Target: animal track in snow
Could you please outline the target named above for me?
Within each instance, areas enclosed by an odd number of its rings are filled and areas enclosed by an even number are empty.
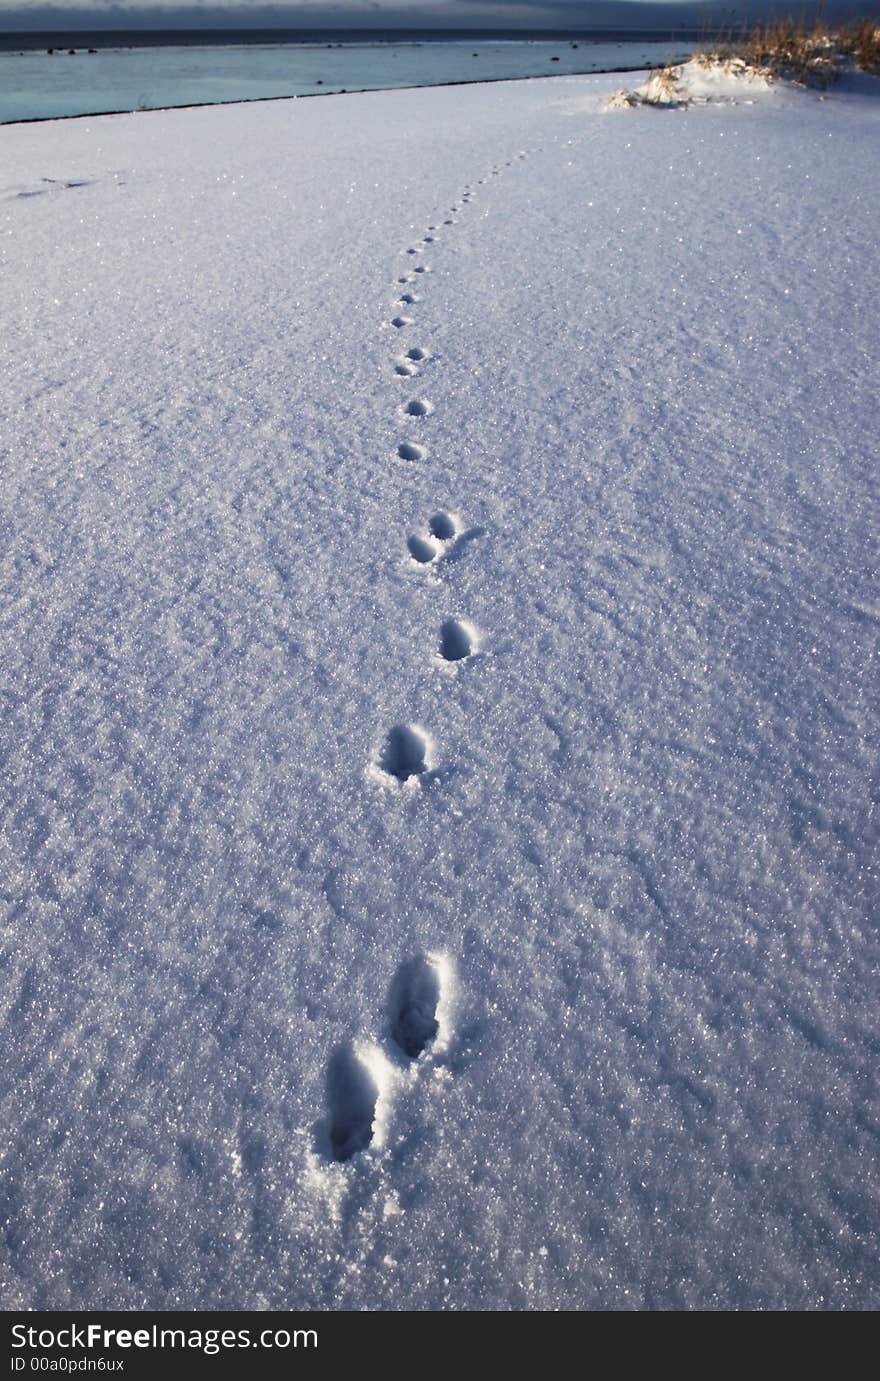
[[[457,529],[453,518],[448,514],[442,511],[438,511],[429,519],[428,528],[431,535],[441,541],[445,542],[451,540],[456,534]]]
[[[398,447],[398,457],[407,461],[418,461],[427,458],[427,450],[423,447],[415,443],[409,442],[402,442]]]
[[[423,565],[433,564],[447,549],[457,533],[456,521],[449,514],[438,510],[429,520],[427,526],[428,536],[416,534],[409,537],[407,542],[409,553],[413,560]]]
[[[379,759],[379,767],[386,776],[403,783],[422,776],[430,770],[430,746],[428,738],[418,726],[410,725],[396,725],[389,731]]]
[[[416,256],[422,252],[421,246],[411,246],[406,250],[406,254],[410,256]]]
[[[58,179],[43,176],[40,180],[42,185],[35,188],[17,189],[10,187],[0,188],[0,194],[11,191],[12,197],[1,196],[3,200],[14,199],[28,199],[64,191],[85,188],[94,185],[97,179],[93,178],[73,178]],[[111,174],[116,178],[118,183],[118,174]]]
[[[447,619],[441,627],[439,654],[441,659],[446,662],[456,662],[469,658],[476,649],[476,633],[471,625],[463,621],[455,619]]]
[[[424,274],[430,272],[430,265],[419,265],[414,268],[414,273],[420,274]]]
[[[403,355],[398,357],[395,363],[395,373],[402,377],[411,377],[420,373],[416,366],[428,359],[428,352],[420,347],[412,347]]]
[[[434,410],[434,406],[426,399],[412,399],[404,406],[402,410],[405,415],[411,417],[425,417],[431,414]]]
[[[438,1009],[442,998],[441,976],[438,965],[425,955],[420,955],[401,965],[392,983],[389,1006],[390,1026],[392,1038],[403,1053],[411,1060],[416,1060],[439,1033]]]
[[[429,564],[435,561],[440,551],[439,545],[435,542],[417,535],[413,535],[408,538],[407,545],[411,558],[419,564]]]
[[[335,1160],[345,1162],[369,1146],[373,1138],[379,1089],[370,1071],[350,1046],[342,1046],[335,1051],[328,1064],[326,1088],[329,1117],[329,1138],[332,1155]]]
[[[398,300],[401,304],[408,305],[413,305],[419,302],[421,298],[416,294],[410,291],[402,293]]]
[[[397,329],[401,329],[405,327],[413,324],[412,318],[404,316],[397,316],[391,319],[391,325]]]

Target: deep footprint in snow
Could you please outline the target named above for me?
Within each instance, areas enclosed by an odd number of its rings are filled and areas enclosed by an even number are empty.
[[[420,564],[429,564],[436,560],[439,553],[439,549],[436,543],[417,535],[413,535],[408,538],[407,545],[411,558]]]
[[[413,324],[412,318],[404,316],[397,316],[391,319],[391,325],[398,329],[400,329]]]
[[[450,541],[456,534],[456,524],[450,515],[442,511],[438,511],[429,519],[428,528],[431,535],[441,541]]]
[[[407,359],[414,362],[424,362],[428,357],[428,351],[422,347],[414,346],[407,350],[406,355]]]
[[[433,405],[426,399],[419,398],[411,400],[404,406],[403,410],[404,414],[410,417],[425,417],[431,414],[434,410]]]
[[[415,376],[418,372],[415,365],[405,360],[399,360],[395,365],[395,372],[398,376],[405,377]]]
[[[436,965],[425,956],[421,955],[401,965],[392,983],[389,1005],[391,1035],[402,1052],[411,1059],[417,1059],[437,1035],[439,1028],[437,1012],[441,997],[440,973]]]
[[[404,783],[411,778],[421,776],[428,771],[428,739],[417,726],[403,725],[396,725],[389,732],[379,760],[379,765],[384,773]]]
[[[404,292],[398,300],[401,304],[408,305],[413,305],[419,302],[420,298],[416,294],[409,292]]]
[[[449,662],[456,662],[469,658],[475,649],[475,639],[474,630],[465,622],[455,619],[449,619],[444,622],[441,628],[439,653],[443,660]]]
[[[398,447],[397,453],[400,458],[407,461],[416,461],[424,459],[428,456],[425,448],[415,443],[409,442],[403,442]]]
[[[420,564],[432,564],[441,556],[457,534],[457,525],[452,516],[441,510],[437,510],[428,521],[427,527],[429,535],[427,538],[416,534],[408,538],[408,549],[411,557]]]
[[[373,1077],[351,1047],[345,1046],[335,1050],[328,1064],[326,1088],[329,1113],[329,1138],[332,1155],[335,1160],[345,1162],[368,1147],[372,1140],[379,1090]]]

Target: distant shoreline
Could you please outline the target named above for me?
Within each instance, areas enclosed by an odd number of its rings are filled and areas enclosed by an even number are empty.
[[[0,31],[0,52],[45,51],[49,49],[123,49],[153,47],[278,46],[385,46],[389,44],[424,44],[438,42],[575,42],[579,43],[669,41],[697,41],[704,33],[696,28],[665,26],[657,29],[631,30],[608,28],[551,30],[385,29],[197,29]]]
[[[605,72],[643,72],[681,57],[698,46],[698,40],[602,38],[593,37],[486,39],[437,37],[437,41],[400,41],[377,29],[339,43],[307,42],[301,30],[298,43],[237,43],[240,31],[224,31],[230,42],[186,45],[172,41],[154,46],[69,47],[62,43],[36,49],[0,50],[0,126],[155,109],[175,109],[376,90],[475,85],[502,81]],[[177,41],[180,31],[167,36]]]
[[[569,80],[653,70],[651,64],[617,67],[581,73],[567,73],[510,77],[494,77],[414,84],[406,86],[357,88],[308,92],[298,94],[274,96],[258,96],[235,99],[189,102],[178,105],[121,108],[112,110],[64,115],[34,116],[0,122],[0,128],[5,129],[20,125],[64,121],[87,120],[132,114],[145,115],[181,110],[215,109],[222,106],[236,106],[281,101],[299,101],[340,96],[381,94],[393,91],[410,91],[465,87],[512,82],[540,82]]]

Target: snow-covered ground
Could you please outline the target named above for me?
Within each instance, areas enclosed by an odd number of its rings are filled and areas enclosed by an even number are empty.
[[[747,104],[602,113],[618,76],[103,118],[0,132],[2,278],[2,1126],[2,1297],[6,1307],[316,1307],[338,1309],[865,1308],[878,1306],[878,688],[876,294],[880,104],[870,78],[820,96],[774,86]]]

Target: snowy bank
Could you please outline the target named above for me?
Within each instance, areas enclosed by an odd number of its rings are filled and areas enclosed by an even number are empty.
[[[2,154],[2,790],[2,1299],[7,1308],[866,1308],[878,1306],[877,912],[877,300],[873,282],[880,103],[862,92],[761,91],[755,103],[695,109],[686,120],[601,114],[619,78],[597,77],[103,118],[0,131]]]
[[[732,104],[743,101],[751,104],[757,92],[768,91],[772,77],[770,69],[756,67],[737,58],[726,60],[690,60],[686,63],[654,70],[642,85],[632,90],[621,89],[612,93],[605,106],[610,110],[641,105],[683,107],[721,101]]]

